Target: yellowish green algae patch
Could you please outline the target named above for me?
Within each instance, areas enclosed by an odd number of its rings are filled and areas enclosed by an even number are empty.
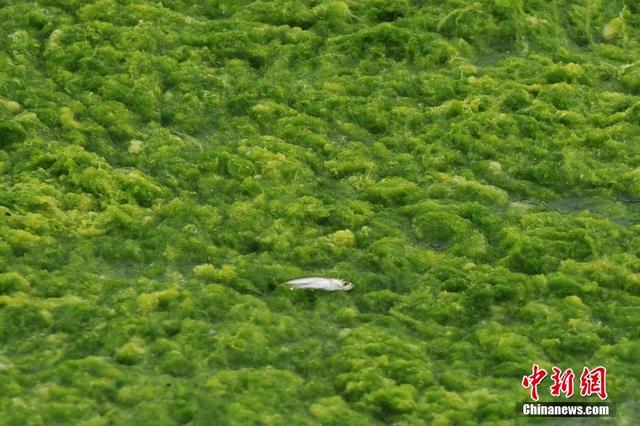
[[[0,1],[0,299],[0,425],[407,424],[511,424],[516,402],[529,398],[520,381],[536,362],[546,369],[606,366],[609,398],[617,403],[617,417],[603,422],[630,424],[640,415],[640,223],[640,7],[635,2],[486,0],[202,1],[39,1]],[[324,294],[289,290],[279,284],[299,276],[337,276],[355,284],[353,292]]]

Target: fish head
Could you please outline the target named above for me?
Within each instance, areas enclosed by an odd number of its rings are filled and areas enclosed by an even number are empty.
[[[350,283],[345,281],[342,281],[341,284],[342,290],[348,291],[352,289],[353,287],[354,286]]]

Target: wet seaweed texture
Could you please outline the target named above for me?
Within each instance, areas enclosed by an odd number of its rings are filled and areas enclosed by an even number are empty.
[[[607,366],[609,399],[617,402],[617,423],[632,424],[640,415],[640,9],[637,2],[617,0],[344,0],[340,1],[140,0],[0,1],[0,425],[231,425],[512,424],[515,403],[530,396],[520,383],[535,362],[548,369]],[[312,275],[340,277],[355,284],[353,292],[325,294],[291,290],[279,285],[288,279]]]

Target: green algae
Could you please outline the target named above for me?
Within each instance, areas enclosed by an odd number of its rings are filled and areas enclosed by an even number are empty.
[[[606,365],[610,399],[617,402],[618,422],[629,425],[638,415],[638,331],[640,327],[640,236],[638,204],[640,197],[640,8],[632,2],[483,0],[474,2],[414,0],[276,1],[43,1],[1,2],[0,112],[0,425],[87,424],[507,424],[513,420],[515,403],[529,396],[519,383],[535,362],[547,369]],[[287,290],[280,283],[304,275],[338,275],[356,285],[350,294],[319,294]]]

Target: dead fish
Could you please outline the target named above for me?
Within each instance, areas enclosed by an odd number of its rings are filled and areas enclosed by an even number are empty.
[[[315,289],[329,291],[348,291],[354,288],[352,284],[344,280],[335,278],[313,277],[306,277],[292,280],[285,282],[294,288],[307,289]]]

